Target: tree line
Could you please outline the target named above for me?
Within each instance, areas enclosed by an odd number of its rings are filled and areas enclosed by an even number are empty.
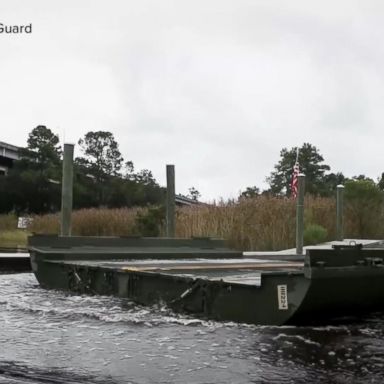
[[[329,197],[335,196],[336,187],[340,184],[345,185],[347,196],[365,193],[369,193],[373,195],[380,195],[384,190],[384,172],[377,181],[363,175],[358,175],[351,178],[345,177],[342,172],[330,172],[331,167],[324,162],[324,158],[316,147],[309,143],[304,143],[300,148],[294,147],[290,149],[284,148],[280,151],[280,159],[266,180],[269,186],[266,190],[262,191],[256,186],[248,187],[240,193],[240,198],[244,198],[255,197],[259,195],[267,195],[285,197],[290,197],[291,193],[290,186],[292,180],[293,168],[298,153],[298,160],[300,171],[305,174],[305,192],[314,196]]]
[[[144,169],[136,172],[132,161],[125,162],[119,150],[119,146],[112,133],[104,131],[89,132],[78,141],[83,155],[74,159],[73,209],[97,207],[106,207],[115,208],[161,204],[165,196],[165,189],[158,184],[150,170]],[[26,148],[20,150],[20,159],[14,162],[13,166],[5,176],[1,176],[0,183],[0,213],[13,212],[17,214],[28,213],[40,213],[55,212],[61,209],[62,154],[58,136],[45,126],[39,125],[29,133]]]
[[[165,198],[165,188],[161,187],[147,168],[136,172],[133,161],[125,161],[120,153],[118,144],[112,133],[105,131],[91,131],[78,141],[83,155],[74,159],[74,170],[73,205],[74,209],[98,207],[114,208],[153,205],[162,205]],[[0,177],[0,213],[13,212],[17,214],[43,213],[60,211],[61,202],[62,154],[59,137],[44,125],[39,125],[28,134],[27,147],[20,150],[20,157],[6,175]],[[384,191],[384,172],[376,182],[362,174],[348,179],[341,172],[333,173],[316,147],[306,142],[298,149],[298,160],[301,172],[305,173],[305,189],[308,194],[325,197],[334,196],[337,184],[345,184],[346,198],[358,201],[363,205],[365,200],[376,205],[383,201]],[[261,195],[289,197],[293,166],[296,160],[297,148],[283,148],[280,153],[280,159],[266,180],[270,187],[262,192],[257,186],[248,187],[239,194],[239,199],[256,197]],[[199,192],[192,186],[189,190],[189,197],[195,200],[201,197]]]

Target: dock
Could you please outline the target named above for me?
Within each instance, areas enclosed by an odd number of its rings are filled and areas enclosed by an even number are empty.
[[[25,252],[9,252],[5,253],[0,253],[0,273],[12,273],[31,272],[30,257],[29,253]]]
[[[295,248],[276,251],[246,251],[242,253],[241,265],[230,264],[226,263],[220,266],[217,262],[213,265],[206,264],[202,265],[194,264],[182,267],[187,270],[191,272],[206,269],[216,270],[241,269],[256,269],[260,270],[285,268],[302,267],[304,260],[304,255],[298,255]],[[9,248],[0,248],[0,273],[14,273],[31,272],[30,257],[29,252],[25,249],[15,249],[11,251]],[[303,250],[304,254],[311,249],[332,249],[333,246],[356,244],[361,244],[365,247],[380,247],[384,243],[378,240],[346,239],[342,241],[333,241],[317,245],[304,246]],[[170,270],[176,271],[181,269],[182,262],[177,262],[177,264],[172,266],[172,260],[162,260],[162,265],[156,266],[157,265],[145,266],[148,270],[156,270],[161,271]],[[214,253],[210,255],[208,250],[204,256],[215,257]],[[165,258],[167,253],[172,250],[164,250]],[[256,264],[253,266],[247,265],[246,262]],[[140,269],[144,270],[144,266],[139,265]],[[136,256],[142,256],[143,250],[141,250],[141,254]],[[93,252],[99,252],[93,248]],[[272,260],[273,265],[270,265]]]

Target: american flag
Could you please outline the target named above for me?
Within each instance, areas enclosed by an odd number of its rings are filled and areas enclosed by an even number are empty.
[[[300,171],[299,166],[298,160],[299,150],[300,149],[296,148],[296,159],[295,164],[293,167],[293,171],[291,183],[290,188],[291,186],[291,196],[294,200],[295,199],[297,198],[298,190],[298,176]]]

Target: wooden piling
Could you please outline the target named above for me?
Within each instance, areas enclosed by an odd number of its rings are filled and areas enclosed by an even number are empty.
[[[305,174],[298,174],[298,192],[296,206],[296,253],[300,255],[303,254],[303,243],[304,221],[304,204],[305,182]]]
[[[64,144],[63,166],[62,185],[61,213],[61,225],[60,236],[71,236],[71,219],[73,199],[73,164],[74,144]]]
[[[343,204],[344,186],[342,185],[337,185],[336,207],[336,240],[341,241],[344,239],[343,226]]]
[[[166,165],[167,188],[166,207],[166,231],[167,237],[171,237],[171,238],[175,237],[175,170],[174,165]]]

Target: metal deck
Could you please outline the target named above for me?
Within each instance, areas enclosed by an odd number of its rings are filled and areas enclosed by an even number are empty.
[[[187,259],[174,261],[174,259],[156,260],[119,260],[113,261],[97,260],[93,261],[89,260],[53,260],[49,263],[57,263],[67,265],[73,265],[79,267],[87,267],[109,269],[121,272],[141,272],[168,275],[188,277],[205,279],[213,281],[220,280],[224,282],[260,286],[262,274],[291,273],[296,273],[303,274],[303,262],[286,262],[265,260],[241,259],[226,259],[206,260],[198,258],[199,259]]]

